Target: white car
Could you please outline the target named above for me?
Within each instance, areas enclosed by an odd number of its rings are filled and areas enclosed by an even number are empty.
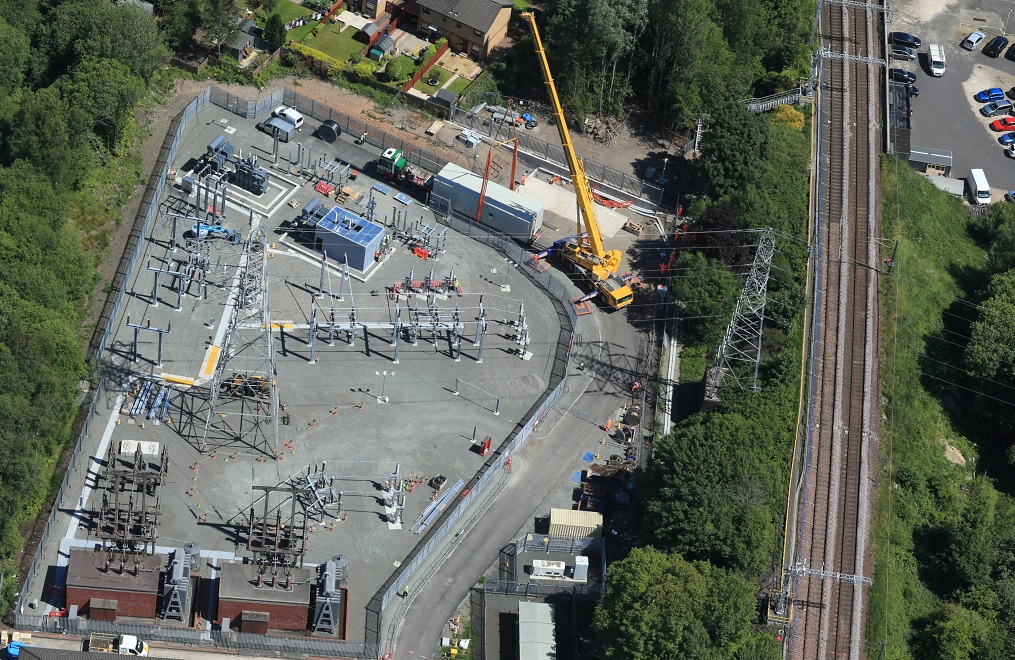
[[[291,124],[298,129],[303,125],[304,121],[303,115],[294,109],[288,106],[279,106],[272,111],[272,116],[283,120]]]
[[[972,51],[976,49],[985,39],[985,33],[978,31],[974,31],[961,43],[961,47],[967,50]]]

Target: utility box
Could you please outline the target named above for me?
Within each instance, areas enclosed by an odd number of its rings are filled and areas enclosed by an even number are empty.
[[[576,581],[586,582],[588,578],[589,560],[588,556],[576,556],[573,574],[573,579]]]
[[[532,561],[532,578],[563,578],[566,567],[564,561],[538,560]]]

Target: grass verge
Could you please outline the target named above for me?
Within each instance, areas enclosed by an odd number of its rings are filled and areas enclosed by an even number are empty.
[[[941,603],[938,597],[922,582],[913,531],[933,520],[942,504],[935,499],[970,478],[975,460],[975,449],[952,425],[938,396],[928,390],[926,349],[945,329],[946,317],[956,298],[968,298],[963,278],[984,268],[986,253],[967,234],[968,212],[961,202],[944,193],[900,161],[886,156],[882,162],[884,207],[883,233],[886,238],[900,241],[892,278],[882,278],[882,344],[883,348],[882,387],[885,415],[880,432],[884,466],[880,473],[874,532],[874,560],[868,636],[872,649],[886,643],[885,658],[910,658],[914,623],[926,617]],[[958,448],[969,459],[969,468],[949,462],[945,456],[946,443]],[[938,495],[908,485],[912,483],[933,483]]]

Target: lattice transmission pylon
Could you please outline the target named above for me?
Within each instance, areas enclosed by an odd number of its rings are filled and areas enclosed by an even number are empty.
[[[762,234],[751,270],[738,301],[732,318],[716,354],[715,359],[706,376],[705,393],[705,407],[717,405],[720,391],[734,384],[742,390],[750,389],[756,392],[759,388],[757,382],[765,308],[767,297],[767,285],[774,251],[775,233],[774,228],[766,228]]]
[[[249,236],[245,242],[233,286],[227,303],[229,320],[220,355],[211,384],[211,397],[201,447],[202,451],[221,449],[241,450],[264,453],[275,458],[278,454],[278,421],[279,401],[267,286],[267,236],[259,225],[259,219],[251,212]]]

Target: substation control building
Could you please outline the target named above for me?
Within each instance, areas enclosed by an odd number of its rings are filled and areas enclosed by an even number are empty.
[[[528,242],[542,229],[544,206],[494,182],[488,180],[483,207],[481,223],[518,240]],[[483,177],[450,162],[435,176],[432,194],[450,201],[452,210],[471,219],[475,219],[483,186]]]
[[[349,267],[364,273],[375,261],[375,254],[381,250],[386,232],[383,226],[336,206],[315,224],[315,248],[337,263],[345,263],[347,258]]]

